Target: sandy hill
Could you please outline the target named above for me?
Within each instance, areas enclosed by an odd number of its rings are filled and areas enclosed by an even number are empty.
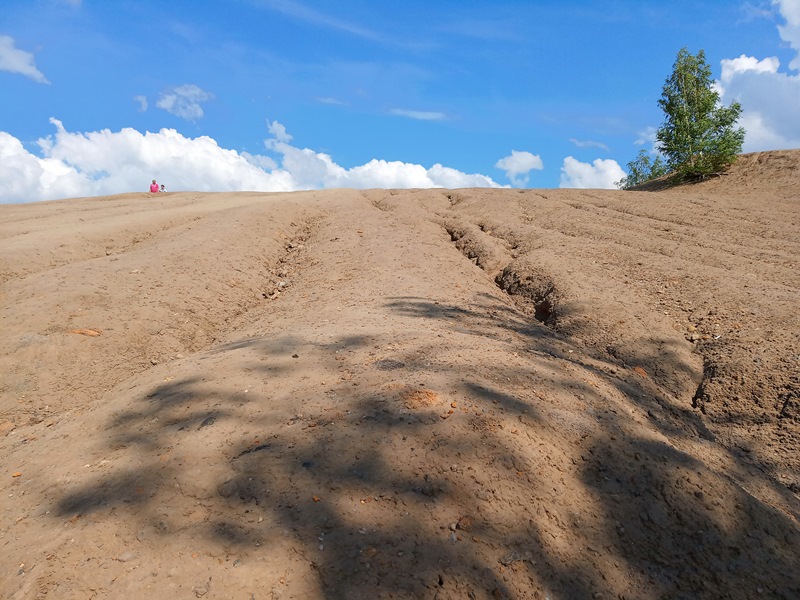
[[[790,196],[795,195],[800,177],[800,150],[781,150],[750,153],[740,155],[734,164],[723,172],[693,183],[672,188],[668,176],[633,187],[637,191],[689,190],[693,192],[696,185],[701,185],[707,192],[710,188],[717,192],[724,190],[743,191],[753,191],[767,187],[771,195]]]
[[[0,598],[628,598],[800,598],[800,319],[797,312],[800,283],[800,152],[747,155],[723,178],[661,192],[574,190],[346,190],[281,194],[134,194],[0,207],[0,444],[3,460],[0,512]]]

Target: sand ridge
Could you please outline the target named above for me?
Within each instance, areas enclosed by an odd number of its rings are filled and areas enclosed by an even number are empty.
[[[7,493],[0,496],[0,595],[11,598],[160,597],[249,598],[792,598],[800,594],[800,500],[797,307],[800,206],[791,180],[798,153],[744,161],[729,177],[660,192],[549,190],[344,190],[282,194],[137,194],[0,207],[0,297],[4,335],[0,342],[0,437]]]

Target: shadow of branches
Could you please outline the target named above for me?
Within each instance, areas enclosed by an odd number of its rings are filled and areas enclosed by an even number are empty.
[[[490,299],[468,308],[417,298],[392,298],[387,306],[390,313],[421,322],[416,335],[389,352],[386,341],[369,335],[337,337],[323,343],[298,335],[247,339],[214,349],[198,374],[164,382],[135,399],[109,423],[108,447],[121,460],[113,472],[89,478],[56,502],[58,516],[121,514],[151,524],[164,543],[197,536],[231,556],[264,559],[268,570],[283,567],[312,576],[324,598],[412,597],[417,598],[707,598],[798,597],[800,542],[796,521],[760,501],[679,447],[682,440],[710,442],[701,420],[624,366],[581,356],[566,340]],[[229,381],[240,373],[259,383],[243,391]],[[461,358],[456,349],[481,349],[480,360]],[[433,338],[433,329],[453,332],[446,343]],[[648,417],[638,424],[626,402]],[[414,382],[422,375],[439,384],[423,387]]]

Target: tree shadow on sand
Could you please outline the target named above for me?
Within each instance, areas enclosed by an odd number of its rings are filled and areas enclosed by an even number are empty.
[[[58,516],[121,514],[152,524],[165,540],[189,533],[238,556],[268,558],[278,552],[315,576],[324,598],[653,598],[798,597],[800,540],[796,522],[761,502],[669,441],[706,435],[702,422],[688,409],[676,408],[672,399],[657,396],[657,387],[612,364],[576,357],[566,341],[511,310],[456,307],[421,299],[391,299],[387,309],[421,320],[421,330],[434,326],[514,345],[531,359],[527,365],[499,364],[491,381],[474,373],[474,365],[436,359],[426,340],[402,356],[352,364],[355,375],[384,385],[359,387],[344,379],[302,400],[302,414],[293,414],[268,393],[246,396],[209,376],[163,382],[109,422],[108,446],[137,466],[88,481],[57,500]],[[364,354],[370,343],[368,337],[348,336],[321,345],[288,336],[274,339],[250,338],[212,351],[219,357],[241,351],[258,358],[247,368],[267,382],[280,369],[291,369],[291,354],[300,343],[312,347],[324,372],[341,373],[340,351]],[[554,358],[570,367],[553,377],[588,407],[586,414],[559,416],[546,397],[523,393],[538,364],[552,367]],[[647,413],[650,436],[633,426],[623,406],[586,381],[589,374]],[[403,382],[420,373],[459,375],[450,394],[408,386]],[[160,504],[202,505],[205,517],[188,524],[162,518]]]

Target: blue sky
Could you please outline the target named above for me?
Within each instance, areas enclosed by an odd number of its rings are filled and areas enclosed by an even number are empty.
[[[174,190],[284,190],[341,187],[610,187],[641,148],[652,149],[653,131],[664,119],[656,102],[679,49],[704,50],[725,104],[740,100],[747,134],[744,151],[800,147],[800,0],[638,1],[407,0],[391,4],[362,0],[171,0],[3,0],[0,25],[0,203],[145,190],[153,177]]]

